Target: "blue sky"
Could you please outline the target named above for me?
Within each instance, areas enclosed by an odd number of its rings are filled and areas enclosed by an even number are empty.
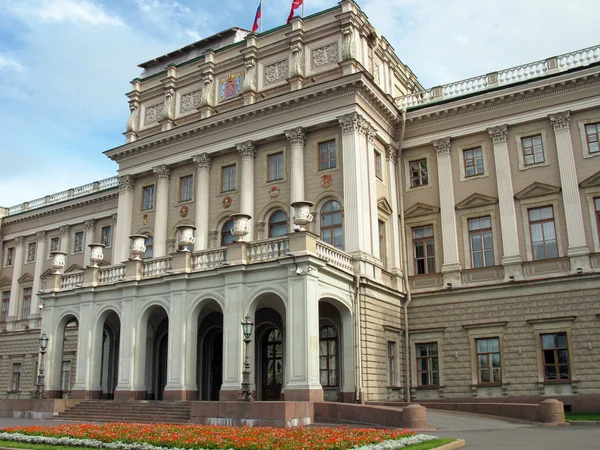
[[[114,175],[118,167],[101,153],[125,142],[123,134],[129,111],[125,95],[130,89],[129,81],[140,74],[138,64],[230,27],[251,28],[258,1],[226,0],[215,1],[197,0],[0,0],[0,205],[9,206]],[[503,0],[358,0],[359,4],[382,34],[391,42],[400,58],[409,65],[426,87],[445,83],[575,50],[600,43],[596,20],[600,15],[600,3],[596,0]],[[263,0],[264,30],[282,25],[286,20],[292,0]],[[306,0],[306,15],[334,6],[337,0]]]

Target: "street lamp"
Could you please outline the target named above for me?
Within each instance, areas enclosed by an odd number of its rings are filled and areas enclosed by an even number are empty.
[[[246,315],[244,320],[245,321],[241,322],[244,338],[245,346],[245,356],[243,373],[243,379],[241,384],[240,399],[244,401],[254,401],[251,394],[250,387],[250,366],[248,354],[248,346],[251,341],[250,337],[252,333],[252,331],[254,324],[250,320],[250,316]]]
[[[41,356],[36,386],[34,393],[34,398],[41,399],[45,398],[45,387],[44,362],[44,356],[46,352],[48,344],[49,339],[44,331],[39,339],[40,352]]]

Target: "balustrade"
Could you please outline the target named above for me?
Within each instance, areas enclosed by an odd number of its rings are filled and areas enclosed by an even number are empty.
[[[259,262],[281,258],[288,253],[289,241],[287,237],[280,237],[278,238],[272,238],[267,240],[251,242],[249,246],[249,262]]]
[[[74,272],[61,275],[60,289],[63,290],[73,289],[77,287],[81,287],[83,283],[84,275],[82,271]]]
[[[163,258],[159,258],[143,261],[142,270],[142,277],[148,277],[161,276],[172,270],[171,261],[172,263],[172,257],[165,257]]]
[[[227,259],[227,252],[226,248],[218,248],[216,249],[203,250],[198,252],[193,253],[192,258],[192,270],[196,271],[209,270],[214,268],[223,266]]]
[[[109,284],[118,282],[124,280],[125,276],[125,265],[116,265],[114,266],[104,267],[100,268],[99,273],[99,284]]]
[[[321,241],[317,241],[316,246],[317,256],[322,259],[334,266],[341,269],[346,271],[353,272],[353,261],[351,257],[347,254],[333,246]]]

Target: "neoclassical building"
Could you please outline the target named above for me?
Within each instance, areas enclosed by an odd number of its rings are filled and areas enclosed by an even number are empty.
[[[30,397],[38,370],[38,336],[44,331],[50,340],[44,361],[46,392],[52,397],[181,400],[233,400],[239,397],[245,351],[241,323],[247,315],[254,325],[248,350],[253,394],[258,400],[399,401],[534,401],[557,397],[573,410],[592,410],[600,400],[600,147],[599,46],[425,90],[353,1],[342,0],[337,7],[258,35],[235,27],[140,65],[144,72],[132,82],[125,144],[104,153],[119,165],[118,176],[1,210],[0,397]]]

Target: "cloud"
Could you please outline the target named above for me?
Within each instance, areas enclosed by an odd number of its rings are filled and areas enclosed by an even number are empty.
[[[12,56],[8,54],[4,54],[0,53],[0,73],[10,70],[20,72],[24,72],[25,68],[17,59]]]
[[[121,26],[125,24],[119,17],[107,13],[102,5],[88,0],[32,0],[26,1],[22,0],[19,2],[15,2],[10,6],[13,12],[23,17],[32,18],[36,19],[42,22],[71,22],[78,25],[85,24],[96,26],[101,25]]]

